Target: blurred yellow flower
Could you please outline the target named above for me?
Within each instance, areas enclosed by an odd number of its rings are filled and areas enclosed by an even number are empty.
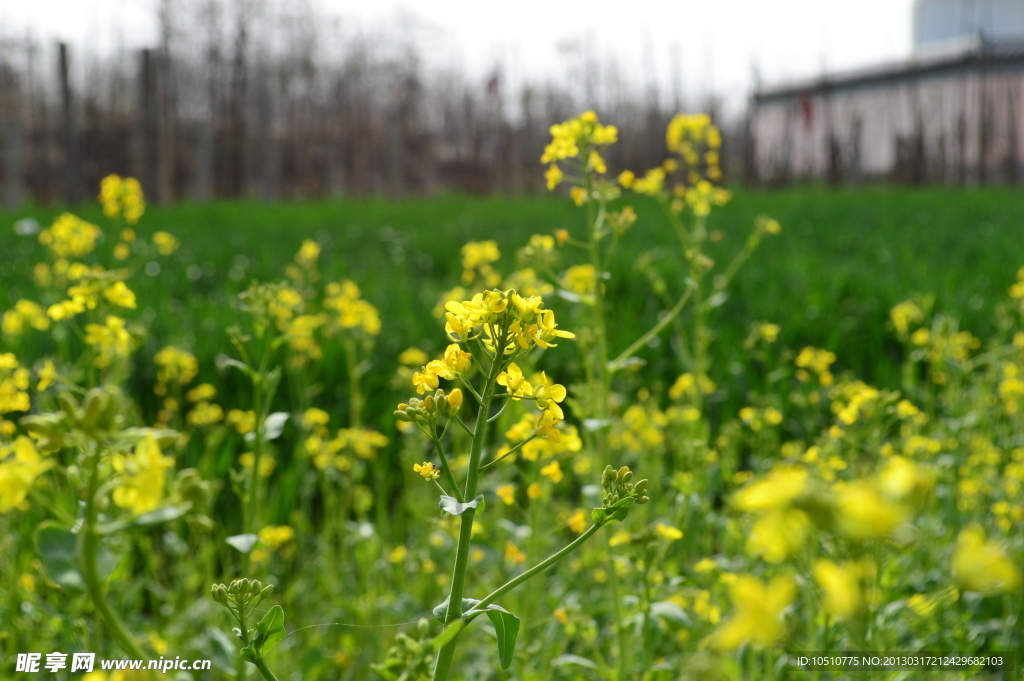
[[[1008,591],[1018,591],[1021,586],[1021,572],[1019,566],[1007,556],[1003,548],[995,542],[986,539],[984,530],[979,525],[970,525],[959,534],[953,554],[951,564],[953,576],[964,589],[985,594],[992,594]]]
[[[158,509],[165,498],[166,470],[174,466],[174,457],[165,456],[155,438],[147,435],[136,446],[132,455],[115,454],[112,459],[113,468],[118,474],[118,482],[113,494],[113,500],[116,505],[131,511],[134,516]]]
[[[279,551],[282,547],[291,542],[295,539],[296,533],[292,527],[288,526],[265,526],[258,533],[259,541],[274,551]]]
[[[796,597],[796,585],[790,577],[776,577],[770,583],[766,583],[751,575],[739,575],[735,583],[731,585],[731,593],[735,611],[732,617],[713,633],[711,641],[713,647],[719,650],[735,650],[745,643],[749,643],[756,648],[767,648],[777,643],[786,631],[782,615]]]

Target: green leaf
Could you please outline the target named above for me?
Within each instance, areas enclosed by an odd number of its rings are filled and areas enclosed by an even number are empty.
[[[462,503],[453,497],[445,495],[441,495],[440,506],[441,510],[453,515],[460,515],[469,509],[476,509],[485,497],[481,494],[471,501]]]
[[[51,581],[71,591],[84,592],[87,587],[78,567],[77,536],[69,531],[62,529],[50,520],[39,525],[36,534],[37,551]]]
[[[689,617],[683,609],[675,602],[666,600],[652,603],[650,607],[650,613],[651,615],[673,621],[684,626],[690,626],[692,623]]]
[[[105,535],[125,529],[134,528],[144,528],[170,521],[185,515],[192,508],[189,502],[182,505],[171,505],[131,518],[107,524],[100,527],[99,532]]]
[[[631,497],[624,497],[610,507],[593,509],[592,518],[595,524],[603,525],[612,522],[621,522],[627,517],[630,507],[635,503],[635,499]]]
[[[456,637],[466,625],[466,620],[459,619],[448,626],[432,641],[432,646],[435,650],[439,650]]]
[[[248,554],[255,545],[258,540],[258,536],[255,534],[242,534],[228,537],[226,540],[227,543],[244,554]]]
[[[285,636],[283,608],[279,605],[274,605],[264,616],[257,625],[257,633],[254,643],[255,651],[261,656],[265,655]]]
[[[447,616],[449,599],[446,599],[445,601],[434,608],[432,612],[436,618],[442,622],[444,622]],[[462,598],[462,613],[464,614],[473,609],[479,602],[479,600],[470,598]]]
[[[42,561],[48,576],[55,584],[74,592],[84,592],[87,588],[83,576],[79,570],[78,553],[78,535],[62,528],[54,521],[45,521],[38,526],[36,533],[37,551]],[[118,564],[113,554],[101,543],[97,547],[97,571],[101,579],[106,579]]]
[[[551,663],[552,667],[579,666],[594,670],[600,669],[597,663],[587,658],[571,654],[563,654],[554,659]]]
[[[491,605],[486,611],[495,629],[499,655],[499,659],[502,669],[508,669],[513,659],[518,634],[520,627],[520,619],[497,606]]]

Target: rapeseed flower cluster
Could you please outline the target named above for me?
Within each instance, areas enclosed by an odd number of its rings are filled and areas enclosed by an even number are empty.
[[[55,461],[42,457],[31,439],[25,436],[18,436],[13,442],[7,443],[0,440],[0,515],[25,507],[28,494],[39,477],[55,465]]]
[[[101,180],[99,199],[106,217],[113,220],[123,218],[126,224],[132,225],[136,224],[145,212],[145,203],[140,183],[134,178],[124,178],[112,173]]]
[[[61,260],[83,257],[94,250],[97,242],[102,236],[102,232],[99,227],[80,218],[70,213],[62,213],[50,227],[41,231],[38,237],[40,243],[48,247],[55,257]]]
[[[0,416],[14,412],[28,412],[32,406],[28,392],[31,375],[29,369],[21,365],[14,353],[7,353],[0,353]]]
[[[140,440],[131,454],[115,454],[112,459],[112,465],[116,475],[116,485],[113,492],[113,500],[115,504],[130,511],[134,516],[158,509],[164,502],[168,469],[174,466],[174,457],[164,455],[156,438],[152,436],[147,436]]]

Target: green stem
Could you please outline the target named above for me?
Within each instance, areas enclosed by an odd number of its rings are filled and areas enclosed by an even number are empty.
[[[543,561],[504,584],[488,595],[475,606],[473,610],[480,610],[485,608],[503,595],[517,586],[557,563],[584,543],[603,526],[596,523],[582,533],[579,537],[559,551],[553,554]]]
[[[471,499],[476,496],[480,469],[480,461],[488,427],[488,417],[497,376],[503,366],[503,359],[497,352],[492,360],[482,392],[482,398],[477,415],[470,455],[469,469],[465,489],[465,499]],[[462,601],[469,562],[469,552],[471,541],[475,509],[469,509],[461,515],[460,533],[445,624],[449,625],[462,617]],[[458,636],[441,648],[438,654],[433,677],[434,681],[448,681]],[[507,329],[502,329],[500,334],[496,334],[496,348],[503,348],[507,340]]]
[[[530,437],[516,445],[500,457],[481,467],[481,470],[486,470],[514,453],[522,447],[537,437],[537,432],[530,436]]]
[[[98,512],[96,496],[100,485],[99,474],[100,451],[98,442],[92,456],[84,520],[78,538],[79,567],[86,585],[88,593],[97,611],[125,653],[136,659],[142,659],[146,657],[142,650],[126,631],[124,625],[110,607],[106,599],[103,581],[98,573],[97,558],[100,537],[97,527]]]
[[[278,679],[266,664],[262,657],[257,657],[254,662],[254,664],[263,676],[266,681],[278,681]]]
[[[355,342],[350,339],[345,344],[345,351],[347,368],[349,379],[349,416],[350,428],[359,428],[361,424],[362,398],[360,382],[361,374],[357,362]]]
[[[255,518],[258,506],[258,494],[260,462],[262,453],[264,418],[262,400],[264,376],[262,372],[254,383],[254,395],[255,427],[253,449],[253,466],[250,476],[247,505],[247,511],[244,518],[245,524],[244,533],[253,533],[256,528]]]
[[[451,487],[456,498],[460,502],[467,500],[463,497],[459,485],[455,479],[448,460],[445,454],[440,437],[439,439],[434,433],[432,438],[442,464],[442,468],[448,482]],[[434,431],[432,426],[431,431]]]
[[[673,307],[660,321],[628,347],[613,360],[607,363],[607,372],[613,373],[619,370],[638,350],[644,346],[674,320],[683,308],[693,293],[694,287],[690,286]]]

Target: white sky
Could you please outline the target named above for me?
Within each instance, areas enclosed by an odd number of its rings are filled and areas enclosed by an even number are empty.
[[[899,58],[911,50],[911,0],[704,0],[588,1],[515,0],[511,2],[450,0],[309,0],[323,12],[375,33],[386,32],[398,16],[411,14],[430,27],[427,63],[455,65],[480,78],[499,62],[512,84],[524,80],[565,79],[568,66],[557,46],[571,40],[585,41],[601,62],[615,61],[623,73],[642,83],[652,76],[667,88],[672,79],[674,55],[678,55],[684,92],[697,96],[712,90],[738,101],[749,90],[755,66],[766,84]],[[155,41],[157,0],[0,0],[0,35],[10,36],[30,29],[39,38],[59,37],[77,46],[89,45],[102,50],[116,46],[137,47]]]

